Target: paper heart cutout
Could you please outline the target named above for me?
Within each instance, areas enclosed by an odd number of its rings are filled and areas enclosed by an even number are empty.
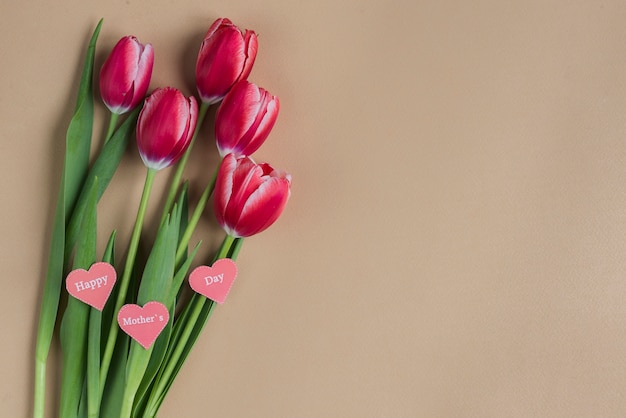
[[[207,266],[200,266],[193,270],[189,279],[189,284],[194,291],[220,304],[223,304],[237,275],[237,266],[233,260],[226,258],[216,261],[211,267]]]
[[[169,312],[165,305],[159,302],[152,301],[147,303],[142,307],[135,304],[125,304],[120,310],[117,317],[118,323],[122,330],[146,349],[149,349],[165,327],[169,320]]]
[[[116,280],[116,272],[114,268],[111,264],[103,262],[99,262],[92,265],[88,271],[83,269],[77,269],[70,272],[66,279],[66,288],[69,294],[75,298],[91,306],[100,311],[102,311],[110,295]]]

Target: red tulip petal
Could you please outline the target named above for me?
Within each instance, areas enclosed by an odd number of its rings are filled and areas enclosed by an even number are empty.
[[[200,51],[196,68],[196,76],[198,89],[203,99],[208,96],[218,96],[223,97],[237,79],[241,71],[245,57],[243,56],[244,46],[243,40],[238,29],[234,27],[227,27],[215,33],[214,36],[204,42]]]
[[[257,190],[252,193],[249,197],[241,211],[235,230],[238,236],[244,237],[253,235],[262,232],[274,223],[282,213],[290,195],[290,183],[286,178],[272,177],[266,178]]]
[[[233,189],[233,175],[237,165],[237,160],[233,154],[228,154],[223,159],[219,169],[214,190],[214,210],[217,221],[225,228],[225,211]]]
[[[215,21],[206,35],[200,49],[196,65],[196,81],[199,94],[203,101],[210,104],[219,102],[237,81],[247,78],[253,65],[258,47],[255,32],[247,30],[244,35],[229,19]]]
[[[279,108],[278,99],[265,90],[245,80],[241,80],[235,84],[231,91],[226,95],[217,112],[215,126],[217,146],[221,156],[231,152],[239,156],[251,154],[259,148],[267,138],[276,120]]]
[[[103,65],[100,75],[100,92],[104,102],[111,111],[118,114],[124,113],[137,105],[141,99],[142,100],[149,83],[152,71],[153,54],[151,45],[144,46],[134,37],[128,36],[121,39],[115,46]]]
[[[240,151],[242,155],[250,155],[260,148],[269,135],[277,119],[279,108],[279,102],[277,97],[271,97],[266,91],[264,95],[264,100],[261,106],[261,110],[258,114],[253,124],[240,141],[242,147]]]
[[[134,85],[135,92],[134,93],[134,99],[131,107],[135,107],[145,98],[150,82],[153,68],[154,58],[154,51],[151,44],[146,44],[140,56],[137,68],[137,73]]]
[[[140,115],[137,127],[137,142],[140,154],[146,165],[157,170],[169,166],[179,158],[189,144],[193,128],[197,119],[197,105],[194,99],[186,99],[179,90],[172,88],[158,89],[148,98]]]
[[[247,79],[249,75],[254,64],[258,49],[258,41],[257,36],[255,32],[247,29],[244,35],[245,51],[245,55],[246,55],[242,70],[239,76],[238,80],[242,80]]]
[[[262,181],[262,169],[256,165],[253,161],[248,158],[238,159],[238,165],[233,174],[232,192],[225,210],[225,215],[229,224],[237,224],[242,210],[248,198],[260,185]]]

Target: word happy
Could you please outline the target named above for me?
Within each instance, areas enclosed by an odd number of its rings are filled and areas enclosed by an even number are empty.
[[[80,281],[73,284],[76,286],[76,292],[80,292],[84,290],[95,290],[107,285],[108,276],[104,275],[106,276],[99,277],[86,281]]]

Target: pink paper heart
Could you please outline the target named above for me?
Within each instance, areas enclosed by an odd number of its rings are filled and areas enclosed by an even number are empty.
[[[226,298],[237,275],[237,268],[235,262],[230,259],[226,258],[215,261],[212,267],[206,266],[200,266],[193,270],[189,279],[189,284],[194,291],[220,304],[224,303]]]
[[[66,279],[66,289],[70,295],[91,306],[98,310],[102,311],[110,295],[116,280],[116,272],[114,268],[111,264],[103,262],[99,262],[92,265],[88,271],[83,269],[76,269],[69,273]]]
[[[120,310],[117,317],[118,323],[121,329],[146,349],[149,349],[165,327],[169,320],[169,312],[165,305],[159,302],[152,301],[147,303],[142,307],[135,304],[125,304]]]

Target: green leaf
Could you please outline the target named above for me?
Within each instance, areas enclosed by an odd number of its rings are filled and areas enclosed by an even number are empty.
[[[120,163],[128,144],[131,135],[136,125],[137,118],[140,110],[140,106],[138,106],[117,130],[113,136],[104,146],[89,172],[86,178],[69,222],[67,226],[65,248],[65,256],[67,261],[75,244],[84,213],[87,196],[95,178],[98,177],[98,188],[97,197],[98,201],[102,197]]]
[[[110,236],[102,258],[103,262],[110,263],[113,267],[115,264],[115,259],[114,261],[115,251],[115,242],[117,231],[113,230]],[[98,186],[99,184],[99,178],[98,180]]]
[[[189,270],[190,266],[196,255],[202,242],[198,242],[191,254],[179,268],[174,277],[170,286],[169,292],[165,300],[165,303],[168,308],[174,308],[177,297],[179,295],[182,285],[187,274]]]
[[[93,126],[93,112],[94,108],[93,95],[93,72],[96,44],[102,23],[101,19],[93,34],[89,44],[80,83],[75,111],[68,128],[66,138],[65,179],[65,219],[67,223],[72,212],[81,187],[87,174]]]
[[[162,370],[157,378],[158,380],[154,385],[147,408],[149,416],[154,416],[158,410],[181,368],[211,315],[216,305],[213,301],[194,293],[191,299],[176,322],[168,351]],[[237,258],[243,240],[227,236],[224,240],[215,260],[231,255],[232,260]],[[171,370],[163,372],[166,367]],[[181,349],[179,353],[174,352]]]
[[[180,208],[179,215],[180,213],[179,232],[178,243],[180,243],[188,224],[188,182],[184,182],[182,186],[178,201],[178,207]]]
[[[156,340],[152,348],[152,352],[141,382],[135,396],[135,405],[133,406],[134,416],[139,417],[143,415],[143,412],[148,399],[149,390],[165,356],[169,341],[170,335],[172,331],[172,321],[171,319]],[[172,319],[174,315],[174,310],[170,308],[169,313]]]
[[[63,256],[65,220],[64,215],[64,199],[63,188],[61,186],[54,218],[52,236],[42,300],[41,305],[36,347],[34,410],[34,416],[43,418],[44,414],[46,376],[47,359],[57,315],[63,274]]]
[[[88,341],[87,352],[87,413],[89,417],[96,417],[99,415],[101,394],[99,378],[100,365],[101,339],[101,334],[102,312],[91,307],[89,317]],[[116,234],[114,230],[110,237],[104,254],[103,261],[112,264],[114,255],[114,242]],[[96,188],[99,183],[98,178],[96,178],[94,184]]]
[[[170,338],[172,331],[172,321],[169,321],[166,327],[154,343],[154,349],[140,386],[137,392],[137,400],[134,408],[136,416],[141,416],[145,408],[151,389],[154,379],[161,367],[166,355],[170,342]],[[194,249],[191,255],[179,269],[176,273],[170,287],[169,293],[165,300],[165,304],[168,308],[171,318],[174,318],[176,297],[187,274],[191,264],[199,249],[201,243],[198,243]]]
[[[103,350],[106,343],[106,335],[104,335],[108,330],[112,321],[116,320],[114,309],[115,302],[118,287],[115,285],[102,312],[101,333],[101,351]],[[111,234],[103,256],[103,261],[107,262],[115,267],[115,261],[114,257],[115,253],[115,245],[116,231],[114,230]]]
[[[133,270],[137,267],[136,258],[141,231],[150,194],[157,171],[148,167],[146,174],[146,179],[144,187],[128,249],[125,266],[121,278],[117,283],[117,295],[115,299],[115,311],[119,311],[129,296],[128,291]],[[119,333],[119,328],[116,323],[111,322],[107,336],[103,339],[106,343],[101,361],[100,379],[101,385],[105,384],[111,363],[116,344],[117,336]]]
[[[92,86],[95,46],[102,23],[101,19],[92,36],[84,63],[75,111],[66,136],[66,145],[64,165],[60,188],[53,223],[51,244],[40,312],[36,349],[34,412],[34,417],[43,417],[44,413],[46,374],[46,365],[54,328],[56,322],[61,289],[63,279],[65,238],[65,226],[75,201],[78,188],[84,179],[84,173],[88,164],[93,116],[93,109]]]
[[[174,262],[178,239],[179,226],[180,220],[178,207],[175,205],[169,222],[164,223],[159,230],[157,237],[146,264],[137,296],[137,304],[142,305],[150,301],[164,301],[169,289],[174,273]]]
[[[194,345],[211,315],[216,305],[215,301],[209,300],[202,296],[194,293],[191,304],[195,297],[197,304],[202,304],[202,309],[197,321],[194,323],[193,330],[189,337],[186,341],[182,353],[176,362],[172,373],[168,378],[161,393],[157,394],[156,410],[158,410],[175,379]],[[176,343],[180,344],[181,340]]]
[[[175,263],[177,269],[177,273],[172,285],[179,290],[184,276],[178,280],[176,278],[181,270],[181,265],[187,258],[188,254],[188,241],[185,236],[187,232],[187,228],[189,227],[188,192],[188,182],[185,182],[182,187],[178,202],[178,207],[180,207],[180,222],[178,244]],[[173,296],[175,297],[181,294],[180,293],[177,289],[177,293]],[[165,303],[169,307],[171,302]],[[193,224],[190,228],[194,228]]]
[[[69,297],[67,306],[61,323],[60,338],[63,357],[60,415],[65,418],[78,417],[78,409],[85,379],[87,352],[87,336],[90,306],[73,297]],[[97,227],[96,210],[96,200],[97,180],[91,190],[88,206],[78,242],[78,247],[74,263],[74,269],[88,269],[96,260],[96,231]]]
[[[180,215],[179,228],[178,245],[180,245],[189,222],[188,211],[188,184],[189,183],[185,182],[182,187],[178,202],[178,206],[180,209],[179,213]],[[177,250],[178,253],[178,247]]]
[[[123,333],[117,338],[114,351],[113,352],[111,366],[104,387],[101,387],[102,395],[102,400],[100,408],[100,418],[119,418],[119,414],[124,396],[125,382],[125,372],[127,363],[130,338],[127,334]]]
[[[92,307],[89,313],[88,343],[87,346],[87,383],[88,417],[97,416],[100,408],[100,392],[99,381],[100,359],[100,336],[101,330],[102,312]]]
[[[142,306],[151,301],[164,302],[168,294],[174,271],[175,254],[177,247],[180,217],[177,205],[175,205],[169,221],[162,224],[158,231],[156,240],[147,261],[142,278],[137,298],[137,304]],[[155,347],[154,345],[147,350],[137,343],[132,341],[126,369],[125,381],[126,385],[120,417],[130,417],[137,392],[142,381]],[[171,316],[169,323],[174,320]]]

